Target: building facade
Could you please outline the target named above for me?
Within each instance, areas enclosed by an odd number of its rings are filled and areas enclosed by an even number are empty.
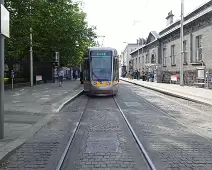
[[[121,57],[122,55],[121,63],[123,72],[127,71],[127,72],[131,70],[132,69],[133,69],[131,60],[132,58],[130,54],[131,52],[137,49],[138,49],[138,44],[134,43],[131,43],[127,44],[124,50],[124,52],[123,50]]]
[[[183,49],[183,59],[184,81],[185,85],[193,85],[197,84],[199,77],[198,70],[204,70],[204,73],[212,70],[212,0],[210,0],[184,17],[184,26]],[[158,77],[158,81],[170,82],[171,75],[179,75],[180,73],[181,42],[180,39],[180,20],[173,22],[173,15],[171,11],[167,18],[167,27],[158,33],[154,32],[155,31],[150,32],[145,45],[138,50],[143,51],[142,60],[141,60],[143,67],[139,67],[145,72],[150,72],[154,71]],[[137,49],[130,54],[135,61],[137,57],[141,57],[137,55]]]

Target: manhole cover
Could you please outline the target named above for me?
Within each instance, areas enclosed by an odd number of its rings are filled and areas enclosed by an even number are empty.
[[[125,105],[128,107],[132,107],[141,106],[141,104],[137,102],[125,102]]]
[[[91,132],[87,141],[86,148],[86,153],[108,152],[118,152],[119,148],[119,144],[120,145],[116,134],[113,132]]]

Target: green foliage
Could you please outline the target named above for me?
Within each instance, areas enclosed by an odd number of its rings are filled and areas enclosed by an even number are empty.
[[[12,60],[19,59],[17,60],[29,59],[30,39],[30,27],[32,28],[33,38],[33,56],[35,61],[41,61],[39,62],[48,61],[52,62],[52,55],[55,50],[60,52],[61,63],[64,63],[66,65],[74,65],[78,64],[82,62],[82,58],[85,51],[89,46],[96,45],[94,40],[96,36],[95,31],[96,27],[89,27],[86,21],[86,14],[80,9],[78,4],[73,2],[69,0],[6,0],[6,6],[10,13],[11,23],[10,30],[11,38],[6,40],[6,59],[10,59]],[[30,4],[32,8],[32,15],[30,15]]]

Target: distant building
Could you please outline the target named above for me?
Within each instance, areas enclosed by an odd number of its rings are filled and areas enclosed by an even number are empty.
[[[133,64],[131,59],[132,59],[131,55],[130,54],[131,52],[137,49],[138,49],[138,44],[136,43],[131,43],[127,44],[123,52],[122,53],[121,64],[123,69],[121,70],[125,71],[129,72],[128,71],[133,69],[133,65],[131,64]]]
[[[158,77],[158,82],[169,82],[171,75],[179,75],[180,71],[180,58],[181,54],[180,49],[180,20],[173,22],[173,15],[171,11],[166,18],[168,26],[157,34],[155,31],[150,32],[146,42],[139,50],[141,56],[138,56],[138,51],[137,49],[130,53],[134,61],[141,57],[141,61],[137,65],[133,65],[135,70],[138,66],[143,72],[152,72],[157,73]],[[212,70],[212,0],[210,0],[193,11],[184,17],[184,39],[183,43],[184,61],[184,80],[185,84],[190,85],[195,85],[198,81],[198,68],[202,68],[206,70]]]

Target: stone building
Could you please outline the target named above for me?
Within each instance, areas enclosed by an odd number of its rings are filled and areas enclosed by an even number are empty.
[[[183,50],[183,54],[184,83],[188,85],[193,85],[197,84],[199,75],[198,74],[198,69],[203,69],[205,72],[212,69],[212,0],[210,0],[199,7],[184,17],[184,29]],[[139,57],[137,50],[133,51],[131,54],[133,60],[139,60],[136,58],[142,57],[141,64],[141,70],[145,72],[152,72],[157,73],[158,77],[158,82],[170,82],[171,75],[179,75],[180,71],[180,58],[181,54],[180,49],[180,20],[173,22],[173,15],[171,11],[167,17],[167,27],[165,28],[157,34],[157,33],[153,31],[149,33],[146,44],[142,46],[139,50],[141,55]]]

